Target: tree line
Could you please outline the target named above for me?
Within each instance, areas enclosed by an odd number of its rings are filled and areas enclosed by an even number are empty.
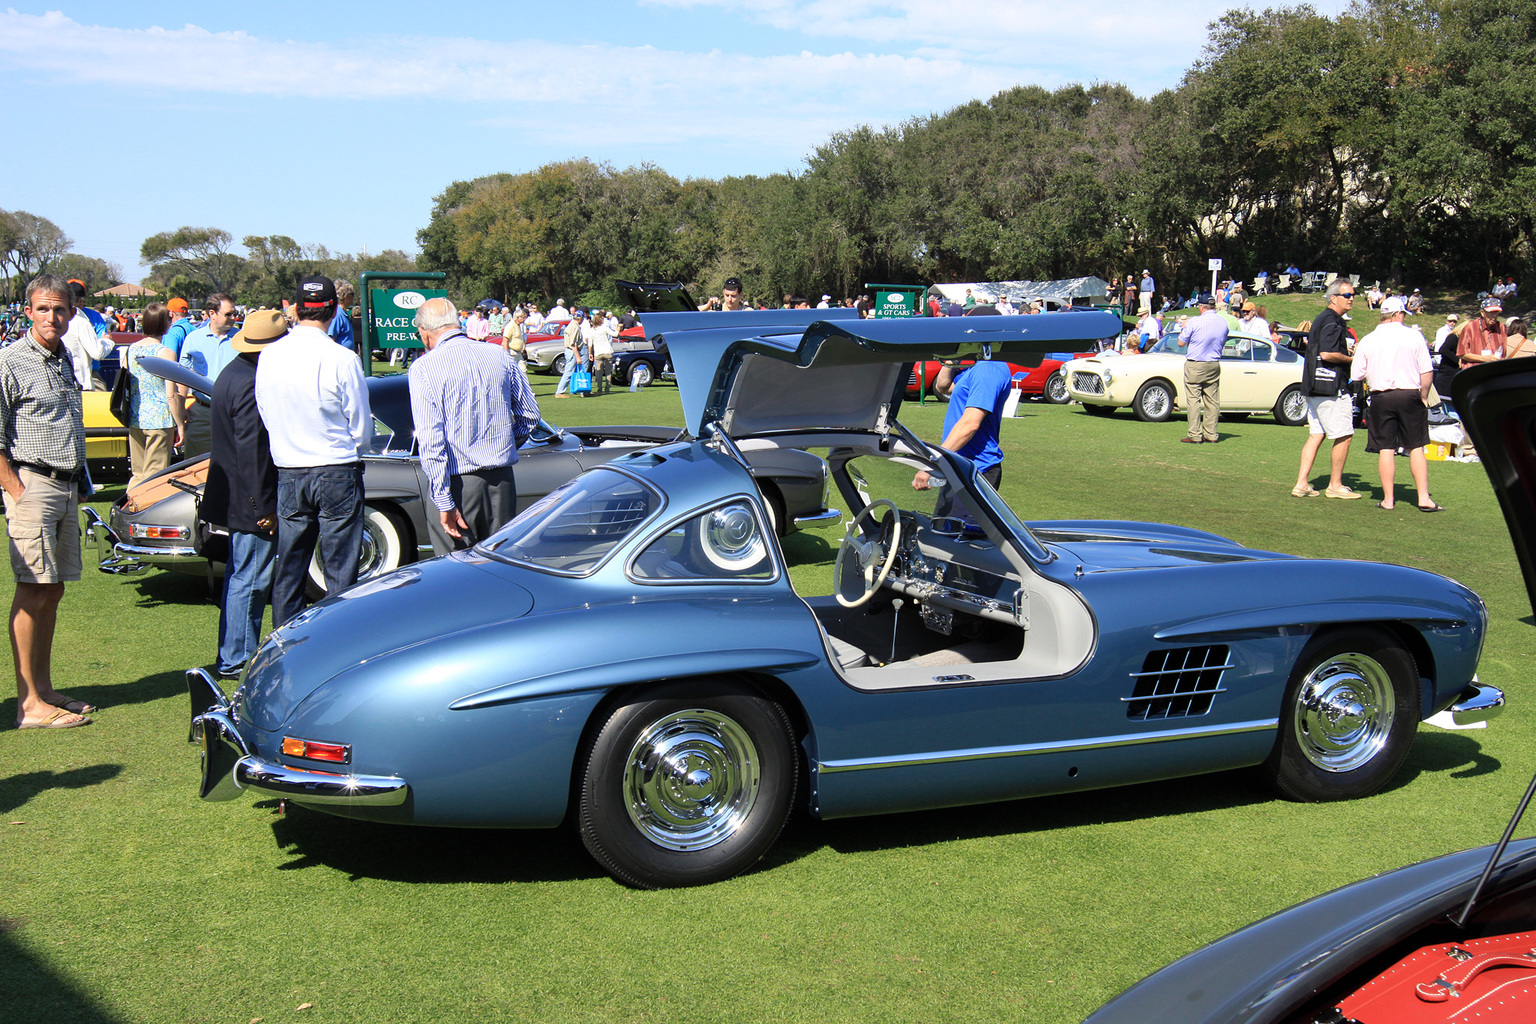
[[[1210,256],[1241,276],[1294,264],[1417,286],[1485,287],[1495,274],[1523,275],[1531,268],[1536,166],[1536,0],[1360,0],[1336,18],[1306,6],[1230,11],[1211,26],[1206,47],[1177,87],[1143,100],[1119,84],[1074,85],[1052,91],[1025,85],[937,114],[881,129],[861,125],[832,136],[794,174],[680,180],[651,164],[622,169],[581,159],[452,183],[435,200],[429,224],[418,233],[422,269],[445,270],[458,297],[547,298],[613,304],[613,279],[687,281],[712,294],[728,276],[741,277],[751,298],[777,303],[785,293],[856,295],[866,283],[1058,278],[1154,270],[1164,288],[1187,289],[1206,279]]]

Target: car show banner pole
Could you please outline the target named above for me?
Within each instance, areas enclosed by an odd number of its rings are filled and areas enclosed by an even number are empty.
[[[422,343],[416,334],[413,322],[415,311],[429,298],[446,297],[446,289],[440,288],[395,289],[390,290],[369,288],[376,281],[400,282],[405,281],[446,282],[446,272],[369,272],[360,275],[359,291],[364,303],[360,356],[365,375],[372,375],[372,350],[423,348]]]
[[[874,304],[870,315],[875,318],[904,318],[924,315],[921,299],[928,289],[923,286],[866,282],[865,287],[872,293]],[[926,362],[919,362],[915,368],[918,384],[920,405],[925,403]]]

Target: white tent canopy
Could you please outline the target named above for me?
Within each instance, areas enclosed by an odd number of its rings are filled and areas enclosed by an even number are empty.
[[[1046,281],[1008,281],[934,284],[929,288],[930,293],[938,292],[946,302],[963,302],[968,288],[978,303],[992,303],[1005,294],[1016,307],[1022,301],[1041,299],[1063,302],[1074,299],[1104,299],[1108,293],[1108,282],[1096,275],[1078,278]]]

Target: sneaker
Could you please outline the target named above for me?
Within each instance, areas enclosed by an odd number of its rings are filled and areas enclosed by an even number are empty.
[[[1336,488],[1329,487],[1324,491],[1324,495],[1329,498],[1348,500],[1362,498],[1361,494],[1347,488]]]

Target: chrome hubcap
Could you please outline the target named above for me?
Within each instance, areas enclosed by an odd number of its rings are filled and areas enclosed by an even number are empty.
[[[1169,410],[1170,400],[1167,392],[1159,388],[1149,389],[1144,396],[1142,405],[1144,410],[1150,415],[1161,415]]]
[[[1394,691],[1389,672],[1377,661],[1360,653],[1343,653],[1330,658],[1310,673],[1300,688],[1293,726],[1300,750],[1310,763],[1328,772],[1345,772],[1367,763],[1385,746],[1395,715]]]
[[[1053,375],[1047,382],[1047,389],[1048,395],[1052,400],[1059,401],[1065,398],[1067,394],[1067,389],[1065,381],[1060,375]]]
[[[1287,417],[1294,420],[1303,417],[1305,413],[1305,399],[1298,390],[1287,394],[1283,408]]]
[[[626,763],[623,782],[627,810],[632,822],[650,841],[668,850],[693,851],[716,845],[734,834],[750,814],[760,789],[761,767],[757,750],[747,733],[733,719],[707,709],[690,709],[674,713],[648,726],[637,738]]]

